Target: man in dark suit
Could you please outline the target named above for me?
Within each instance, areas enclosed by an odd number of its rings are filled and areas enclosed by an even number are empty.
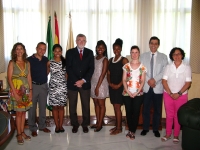
[[[69,103],[69,108],[71,124],[73,126],[72,131],[74,133],[78,132],[79,125],[77,115],[77,104],[78,92],[80,95],[80,97],[82,109],[82,115],[83,121],[81,125],[83,129],[83,132],[86,133],[88,132],[88,126],[90,123],[90,98],[91,80],[94,70],[94,58],[93,51],[87,48],[85,48],[86,40],[86,36],[82,34],[78,34],[76,38],[76,42],[77,46],[74,48],[67,50],[66,55],[66,69],[68,77],[67,82],[68,93]]]

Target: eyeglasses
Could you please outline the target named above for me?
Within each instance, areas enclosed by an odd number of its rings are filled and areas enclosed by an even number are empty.
[[[181,54],[182,53],[177,53],[176,55],[174,52],[173,56],[180,56]]]

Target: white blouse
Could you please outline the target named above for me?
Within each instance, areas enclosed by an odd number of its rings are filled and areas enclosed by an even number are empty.
[[[183,63],[183,60],[181,64],[177,69],[176,67],[174,63],[174,62],[170,64],[167,65],[164,71],[163,78],[163,79],[167,80],[167,83],[172,93],[178,93],[185,84],[185,82],[191,82],[191,69],[190,65],[187,65]],[[186,91],[182,94],[186,94],[187,93],[187,89]]]

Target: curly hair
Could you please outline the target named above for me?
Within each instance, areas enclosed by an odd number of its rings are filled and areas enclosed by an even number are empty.
[[[25,61],[27,61],[27,56],[28,56],[26,52],[26,48],[25,47],[22,43],[18,42],[19,43],[15,43],[12,49],[11,54],[11,60],[15,62],[17,61],[16,49],[18,45],[19,47],[19,45],[22,46],[22,47],[24,51],[24,53],[22,57],[23,61],[27,62]]]
[[[179,50],[182,56],[182,61],[185,57],[185,53],[184,50],[178,47],[174,47],[170,52],[169,57],[172,61],[174,61],[173,57],[173,53],[174,54],[176,50]]]

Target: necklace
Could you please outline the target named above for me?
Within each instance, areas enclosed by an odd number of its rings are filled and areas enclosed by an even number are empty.
[[[121,56],[122,57],[121,55],[115,62],[114,59],[115,61],[115,56],[112,60],[112,63],[116,63],[121,60]]]

